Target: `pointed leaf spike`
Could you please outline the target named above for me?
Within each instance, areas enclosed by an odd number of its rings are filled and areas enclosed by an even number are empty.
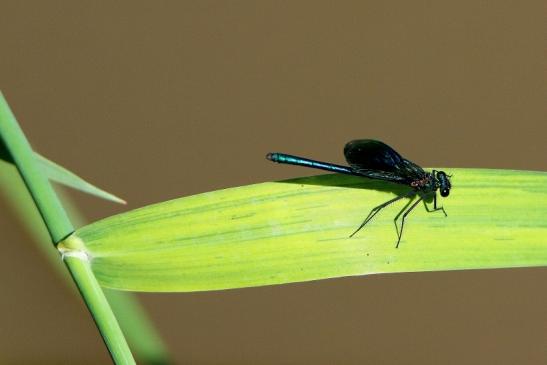
[[[42,170],[50,180],[89,194],[117,203],[126,204],[126,201],[91,184],[65,168],[51,161],[39,154],[35,153],[37,159]]]

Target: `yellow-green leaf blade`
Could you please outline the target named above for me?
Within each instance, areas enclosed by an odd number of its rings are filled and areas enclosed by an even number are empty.
[[[545,266],[547,260],[547,173],[499,170],[448,169],[453,175],[453,189],[449,197],[440,201],[449,215],[446,219],[442,213],[427,213],[421,205],[409,215],[400,248],[395,249],[396,237],[393,219],[405,202],[383,210],[356,236],[348,238],[371,209],[393,197],[393,192],[385,191],[390,185],[365,179],[338,175],[326,175],[289,181],[258,184],[206,193],[157,204],[105,219],[76,231],[85,242],[93,258],[92,267],[101,285],[130,290],[155,291],[198,291],[286,283],[344,276],[394,272],[534,266]]]

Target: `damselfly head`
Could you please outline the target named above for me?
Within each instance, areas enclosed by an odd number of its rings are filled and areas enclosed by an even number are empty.
[[[451,187],[451,182],[450,184],[449,176],[443,171],[438,171],[436,174],[436,178],[438,182],[441,197],[446,197],[449,195]]]

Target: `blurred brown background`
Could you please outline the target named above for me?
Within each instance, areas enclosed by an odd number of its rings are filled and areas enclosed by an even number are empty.
[[[71,194],[91,220],[167,199],[228,187],[313,174],[312,170],[271,164],[264,159],[265,152],[276,150],[341,163],[343,143],[354,138],[381,138],[421,166],[476,167],[546,170],[547,67],[545,1],[337,2],[298,1],[68,2],[3,2],[0,14],[0,86],[36,150],[102,187],[127,199],[130,205],[121,208],[78,193]],[[299,284],[194,294],[139,294],[179,364],[535,364],[546,363],[546,268],[525,269],[407,274],[349,278]],[[0,200],[0,229],[2,233],[0,323],[0,364],[108,364],[109,357],[85,308],[32,245],[29,237],[4,200]]]

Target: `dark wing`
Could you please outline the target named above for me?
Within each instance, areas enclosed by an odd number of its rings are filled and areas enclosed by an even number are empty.
[[[425,174],[424,170],[417,165],[405,159],[393,149],[381,141],[371,140],[355,140],[347,143],[344,149],[344,153],[346,160],[352,169],[358,174],[373,178],[407,184],[415,180],[423,178]]]

